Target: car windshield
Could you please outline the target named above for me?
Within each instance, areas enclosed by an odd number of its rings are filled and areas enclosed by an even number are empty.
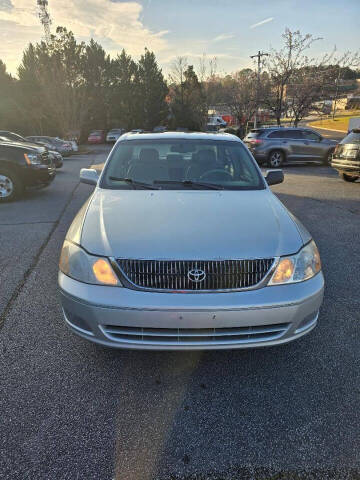
[[[100,131],[93,131],[89,134],[92,135],[100,135],[103,133]]]
[[[340,143],[343,144],[360,144],[360,130],[356,130],[358,131],[354,131],[347,135]]]
[[[4,141],[10,141],[8,140],[23,142],[24,140],[24,138],[19,135],[12,133],[5,133],[1,134],[2,139],[4,139]]]
[[[211,188],[215,185],[223,189],[250,190],[264,189],[265,185],[262,176],[242,143],[235,141],[169,139],[163,140],[144,140],[121,141],[112,153],[107,164],[101,183],[101,188],[122,189],[132,188],[128,180],[158,186],[163,189]]]

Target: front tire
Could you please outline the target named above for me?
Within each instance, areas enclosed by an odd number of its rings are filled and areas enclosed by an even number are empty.
[[[22,194],[24,190],[24,186],[17,174],[10,169],[0,166],[0,202],[8,202],[13,200],[17,198]]]
[[[282,151],[278,150],[273,150],[269,155],[268,161],[268,165],[272,168],[280,168],[283,164],[285,157],[284,153]]]
[[[358,176],[354,176],[348,175],[344,173],[339,173],[340,176],[344,181],[349,182],[354,182],[359,178]]]

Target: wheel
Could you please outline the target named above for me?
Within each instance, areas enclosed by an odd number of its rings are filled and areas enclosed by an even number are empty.
[[[344,173],[339,173],[340,177],[345,181],[350,182],[354,182],[359,178],[358,176],[354,176],[348,175]]]
[[[20,196],[24,189],[23,184],[17,174],[10,169],[0,166],[0,202],[4,202],[13,200],[19,196]]]
[[[268,161],[269,166],[273,168],[277,168],[281,167],[284,161],[284,154],[282,151],[278,150],[275,150],[271,152],[269,156]]]

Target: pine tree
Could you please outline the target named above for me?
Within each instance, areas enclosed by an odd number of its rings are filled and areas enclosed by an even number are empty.
[[[164,79],[162,72],[157,63],[155,54],[146,49],[145,52],[141,57],[138,63],[138,69],[135,81],[135,88],[138,96],[142,117],[142,125],[147,130],[152,130],[155,126],[160,125],[166,120],[168,113],[168,107],[165,99],[168,92],[168,88]]]

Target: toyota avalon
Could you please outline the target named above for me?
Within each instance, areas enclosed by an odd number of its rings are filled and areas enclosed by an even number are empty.
[[[323,297],[324,282],[318,249],[310,234],[270,190],[269,186],[283,181],[282,170],[268,171],[265,178],[246,146],[235,136],[227,134],[168,132],[122,136],[111,152],[99,179],[95,170],[83,169],[80,175],[82,182],[95,185],[95,190],[75,218],[66,236],[60,258],[59,285],[65,321],[72,331],[84,338],[105,346],[125,348],[168,350],[245,348],[281,344],[302,337],[316,326]]]

